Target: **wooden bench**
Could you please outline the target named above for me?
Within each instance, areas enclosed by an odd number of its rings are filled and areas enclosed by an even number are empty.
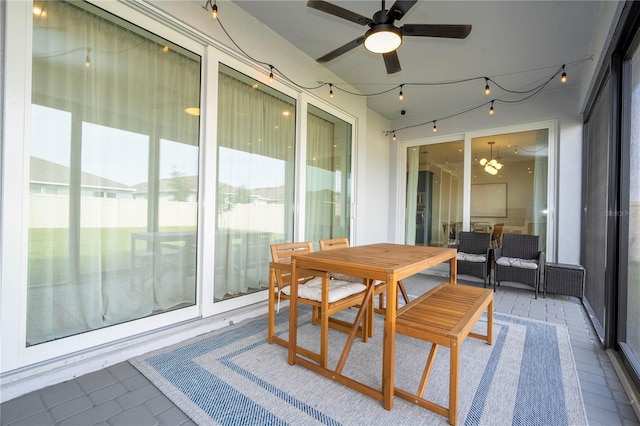
[[[450,424],[455,426],[457,419],[459,362],[460,347],[467,336],[485,340],[488,344],[492,345],[493,297],[493,290],[448,283],[443,283],[398,310],[396,321],[396,332],[433,343],[422,376],[419,386],[415,394],[395,387],[395,394],[408,401],[447,417]],[[435,360],[438,345],[450,348],[449,408],[445,407],[423,398],[431,369]],[[470,332],[486,308],[487,312],[487,335]]]

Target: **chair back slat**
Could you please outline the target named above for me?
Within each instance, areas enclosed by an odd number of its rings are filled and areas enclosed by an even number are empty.
[[[292,257],[294,255],[302,254],[314,251],[312,241],[308,241],[306,242],[298,242],[274,244],[270,246],[271,253],[273,262],[291,265]],[[289,285],[291,281],[291,269],[276,269],[276,281],[280,289]],[[299,282],[305,282],[307,281],[312,277],[300,277]]]
[[[343,237],[344,238],[337,238],[320,240],[319,243],[321,251],[341,248],[345,248],[349,247],[349,242],[347,238]]]
[[[509,234],[503,234],[502,251],[502,256],[525,259],[534,259],[538,257],[539,250],[539,236],[531,235]]]
[[[491,234],[482,232],[471,232],[463,231],[459,233],[459,238],[458,251],[460,252],[472,254],[486,254],[491,245]]]

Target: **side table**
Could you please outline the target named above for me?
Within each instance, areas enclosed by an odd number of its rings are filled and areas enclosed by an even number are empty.
[[[545,267],[544,282],[544,298],[547,292],[556,293],[582,298],[584,293],[585,271],[584,267],[580,265],[576,265],[556,263],[546,263]]]

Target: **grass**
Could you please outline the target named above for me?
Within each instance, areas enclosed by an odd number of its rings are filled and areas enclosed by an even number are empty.
[[[101,273],[107,271],[116,271],[129,270],[131,266],[131,255],[132,233],[145,233],[147,228],[84,228],[80,229],[79,235],[73,237],[73,244],[78,246],[79,254],[76,264],[70,254],[71,240],[68,228],[30,228],[29,233],[29,250],[28,255],[29,263],[28,282],[30,286],[69,282],[71,275],[71,270],[77,268],[80,275]],[[161,232],[197,232],[196,227],[163,227]],[[136,250],[146,250],[146,246],[142,246],[138,243]]]

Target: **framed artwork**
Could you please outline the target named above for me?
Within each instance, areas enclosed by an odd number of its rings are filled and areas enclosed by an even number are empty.
[[[493,184],[475,184],[471,185],[471,217],[507,217],[507,183],[495,183]]]

